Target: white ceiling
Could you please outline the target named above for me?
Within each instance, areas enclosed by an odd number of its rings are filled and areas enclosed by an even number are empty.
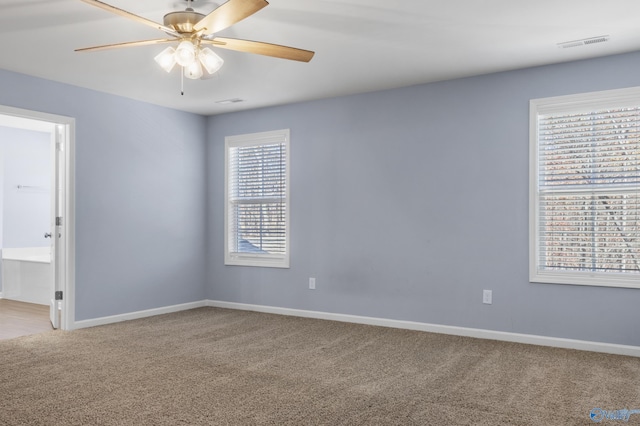
[[[316,55],[309,64],[220,49],[216,52],[226,61],[223,67],[213,78],[205,80],[185,80],[185,95],[180,96],[180,72],[175,68],[169,75],[161,70],[152,58],[166,46],[161,45],[92,52],[75,53],[74,48],[164,37],[162,32],[76,0],[0,0],[0,68],[205,115],[406,86],[461,77],[640,50],[640,1],[634,0],[385,0],[270,0],[270,6],[216,35],[287,45],[315,51]],[[165,13],[186,8],[185,0],[104,0],[110,4],[160,23]],[[556,44],[603,35],[611,36],[608,42],[564,49]],[[194,3],[195,10],[206,15],[225,0],[199,0]],[[242,103],[222,105],[215,102],[233,98],[244,99]]]

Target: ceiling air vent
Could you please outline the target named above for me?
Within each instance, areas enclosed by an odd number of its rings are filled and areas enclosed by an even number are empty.
[[[571,48],[581,46],[589,45],[606,42],[609,40],[610,36],[608,35],[599,36],[595,37],[571,41],[556,44],[561,48]]]
[[[244,100],[239,98],[231,98],[233,99],[229,99],[217,101],[214,103],[221,104],[230,104],[244,102]]]

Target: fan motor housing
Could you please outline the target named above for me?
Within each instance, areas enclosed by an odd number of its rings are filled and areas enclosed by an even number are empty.
[[[189,34],[194,32],[193,27],[196,23],[203,19],[205,15],[192,10],[188,10],[168,13],[164,17],[164,25],[182,34]]]

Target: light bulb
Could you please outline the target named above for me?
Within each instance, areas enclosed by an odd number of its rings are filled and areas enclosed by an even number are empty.
[[[209,74],[213,74],[221,68],[224,62],[222,58],[220,57],[209,48],[204,48],[199,51],[198,57],[200,61]]]
[[[203,73],[202,67],[198,61],[194,61],[193,63],[188,66],[184,67],[184,76],[191,79],[198,79],[202,77]]]
[[[159,54],[153,59],[158,63],[161,68],[167,72],[170,72],[176,64],[175,55],[175,49],[172,47],[168,47]]]
[[[175,52],[175,59],[178,64],[184,67],[188,67],[189,66],[196,61],[196,49],[192,42],[187,40],[183,40],[178,46]]]

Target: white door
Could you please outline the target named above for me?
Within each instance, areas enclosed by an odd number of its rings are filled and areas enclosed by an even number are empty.
[[[52,160],[53,162],[51,200],[52,207],[51,222],[51,263],[53,267],[53,279],[54,285],[52,297],[50,305],[50,318],[52,326],[56,329],[60,328],[60,321],[62,305],[64,275],[65,267],[64,269],[65,256],[61,239],[64,220],[62,216],[62,206],[64,206],[64,165],[65,157],[63,153],[66,136],[67,126],[63,125],[56,125],[52,133]]]

